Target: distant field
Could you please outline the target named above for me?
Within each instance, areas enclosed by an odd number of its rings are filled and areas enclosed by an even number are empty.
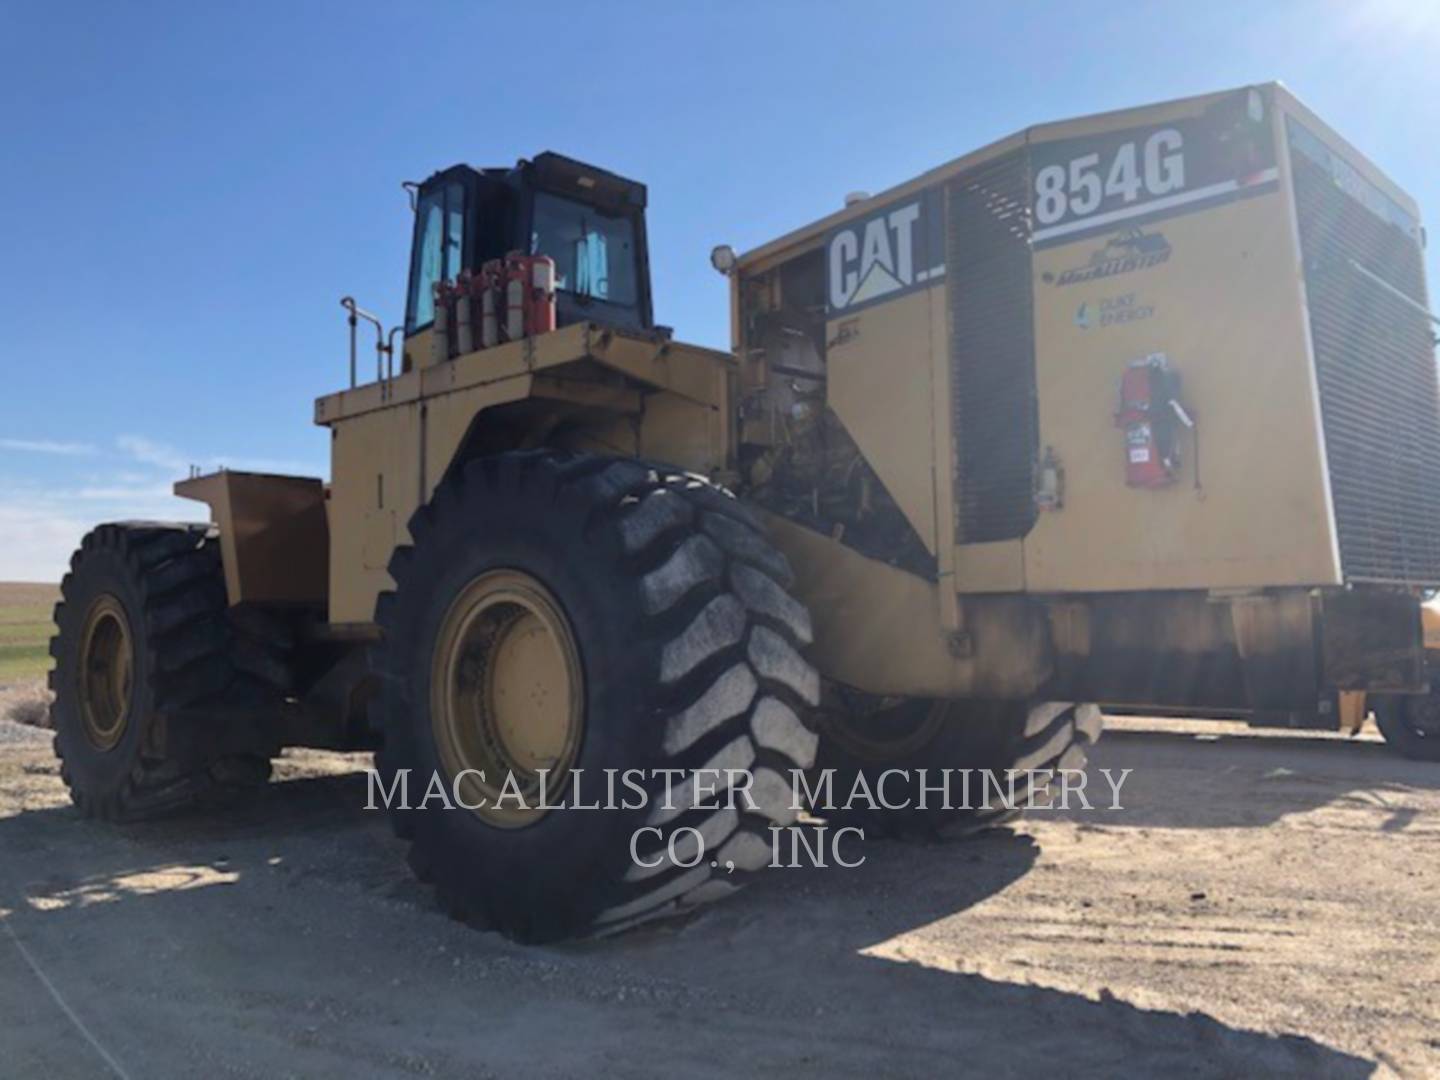
[[[48,641],[53,631],[51,617],[53,606],[58,596],[58,589],[51,585],[0,583],[0,685],[41,677],[49,667]]]

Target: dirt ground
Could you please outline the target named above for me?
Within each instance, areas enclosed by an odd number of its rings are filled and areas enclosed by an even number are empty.
[[[967,842],[939,845],[870,841],[861,868],[776,870],[737,897],[687,921],[580,945],[530,949],[447,922],[411,877],[380,813],[365,811],[364,759],[302,751],[287,758],[259,804],[238,816],[123,828],[81,822],[67,805],[44,732],[0,722],[0,1068],[9,1076],[385,1076],[956,1075],[1438,1075],[1440,1058],[1440,768],[1396,760],[1377,741],[1253,734],[1238,724],[1114,720],[1093,764],[1133,771],[1122,788],[1123,811],[1051,813]]]

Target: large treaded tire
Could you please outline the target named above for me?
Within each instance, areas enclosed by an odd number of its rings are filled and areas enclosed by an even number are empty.
[[[866,835],[935,839],[956,837],[1013,820],[1020,815],[1029,786],[1017,787],[1016,807],[1007,807],[993,793],[983,799],[977,774],[966,800],[961,780],[953,778],[948,809],[943,796],[927,795],[921,808],[921,784],[939,784],[937,770],[990,770],[1003,784],[1008,771],[1085,770],[1088,747],[1099,739],[1104,722],[1097,706],[1050,702],[1028,707],[1008,702],[939,702],[915,698],[894,707],[895,715],[876,715],[872,724],[908,726],[917,738],[897,738],[894,751],[860,746],[823,722],[814,775],[831,768],[831,806],[813,805],[812,810],[832,824],[862,827]],[[882,776],[889,770],[902,770],[885,783],[884,797],[895,809],[880,806],[864,798],[851,799],[860,773],[862,789],[877,793]]]
[[[1440,762],[1440,693],[1433,686],[1427,695],[1394,695],[1376,696],[1373,705],[1377,724],[1388,746],[1398,754],[1410,760]]]
[[[101,525],[90,532],[72,558],[53,617],[58,631],[51,640],[54,746],[73,803],[85,816],[116,822],[137,821],[189,808],[227,806],[266,783],[270,773],[270,757],[279,751],[272,715],[279,702],[285,669],[271,642],[246,632],[228,610],[216,532],[207,525],[133,522]],[[132,637],[129,718],[116,744],[100,750],[85,733],[80,704],[81,639],[90,607],[107,595],[122,606]]]
[[[398,547],[388,567],[397,588],[380,596],[376,617],[384,635],[371,660],[382,685],[377,703],[383,740],[375,765],[387,791],[406,768],[417,786],[442,769],[431,714],[431,662],[447,605],[481,575],[500,569],[525,573],[551,591],[566,615],[579,651],[584,685],[583,735],[557,808],[522,828],[501,828],[460,807],[390,808],[396,833],[411,843],[410,864],[451,916],[531,942],[608,932],[691,907],[733,891],[745,875],[770,863],[770,826],[795,819],[790,771],[811,765],[816,739],[798,718],[818,700],[819,676],[799,651],[811,640],[810,616],[788,593],[791,570],[755,520],[729,493],[696,476],[624,459],[532,450],[476,460],[449,476],[408,524],[413,544]],[[749,769],[755,806],[742,797],[716,810],[697,806],[693,788],[676,777],[670,817],[654,769]],[[698,829],[706,853],[697,865],[642,867],[631,859],[632,835],[644,826],[659,828],[666,841],[682,826]],[[582,804],[606,799],[604,770],[647,769],[645,807],[582,811],[568,805],[577,774]],[[639,849],[648,862],[665,845],[647,836]],[[683,834],[676,851],[692,858]]]

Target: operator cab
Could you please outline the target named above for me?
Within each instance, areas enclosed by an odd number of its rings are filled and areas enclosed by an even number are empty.
[[[440,280],[454,281],[463,270],[478,271],[484,263],[512,252],[549,256],[556,263],[556,304],[557,326],[590,321],[624,329],[651,330],[653,323],[645,226],[646,186],[548,151],[510,168],[449,167],[414,187],[416,215],[407,296],[405,338],[429,329],[434,319],[434,284]]]

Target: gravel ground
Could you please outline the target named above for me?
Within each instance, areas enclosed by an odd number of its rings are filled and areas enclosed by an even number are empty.
[[[649,1076],[781,1073],[800,1076],[1051,1075],[1440,1075],[1440,767],[1399,762],[1373,740],[1256,736],[1237,724],[1119,719],[1097,749],[1095,766],[1133,770],[1122,790],[1123,811],[1050,813],[970,841],[945,846],[871,841],[861,868],[777,870],[736,898],[687,921],[566,948],[527,948],[447,922],[411,877],[380,813],[365,811],[364,758],[309,752],[289,754],[257,806],[232,816],[123,828],[81,822],[68,807],[44,733],[0,722],[0,1036],[6,1076]]]

